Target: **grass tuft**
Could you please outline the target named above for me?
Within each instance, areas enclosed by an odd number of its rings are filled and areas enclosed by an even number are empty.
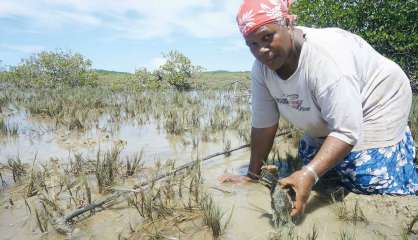
[[[119,158],[121,150],[117,147],[113,147],[110,151],[108,151],[103,154],[99,150],[96,155],[96,165],[95,174],[97,181],[99,192],[102,193],[107,191],[113,186],[116,181],[116,176],[117,178],[120,162]]]
[[[8,165],[12,172],[14,182],[16,183],[20,183],[22,182],[22,178],[26,173],[26,171],[24,165],[21,160],[19,156],[18,155],[15,159],[9,158],[8,161]]]
[[[231,212],[227,218],[223,223],[222,220],[225,216],[226,212],[223,211],[220,207],[216,205],[213,199],[210,195],[206,194],[201,198],[200,205],[200,207],[203,213],[203,220],[204,222],[210,229],[214,238],[216,239],[220,237],[225,231],[232,217],[233,210],[231,210]]]

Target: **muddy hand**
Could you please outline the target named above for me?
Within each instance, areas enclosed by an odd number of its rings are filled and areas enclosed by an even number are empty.
[[[229,174],[225,174],[217,178],[220,183],[226,183],[228,182],[241,184],[244,183],[248,183],[252,181],[252,179],[246,176],[238,175]]]
[[[279,184],[284,188],[289,188],[293,189],[296,195],[293,208],[291,214],[292,218],[298,216],[304,213],[305,208],[313,185],[315,181],[311,176],[303,173],[303,171],[296,171],[290,176],[279,181]]]

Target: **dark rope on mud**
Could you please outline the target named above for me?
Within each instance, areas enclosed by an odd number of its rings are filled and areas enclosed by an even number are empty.
[[[90,204],[82,208],[76,210],[70,214],[64,217],[64,222],[67,223],[73,222],[73,219],[87,212],[92,211],[97,208],[101,207],[106,204],[120,197],[125,193],[128,193],[132,190],[117,190],[117,192],[113,193],[109,196],[102,200],[95,203]],[[174,170],[170,172],[164,173],[156,177],[151,181],[158,181],[166,177],[177,173],[183,170],[187,169],[191,167],[198,162],[203,162],[218,156],[223,155],[229,154],[235,151],[249,147],[250,147],[250,144],[246,144],[241,146],[231,149],[227,151],[215,153],[208,156],[202,159],[198,159],[188,163],[181,165]],[[277,137],[286,135],[291,134],[292,130],[287,129],[279,132],[276,136]],[[136,186],[133,190],[143,187],[147,186],[150,182],[144,182],[141,184]]]

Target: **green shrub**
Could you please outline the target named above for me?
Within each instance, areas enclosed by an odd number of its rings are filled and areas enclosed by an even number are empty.
[[[132,78],[139,83],[142,87],[150,89],[159,89],[164,88],[173,87],[178,90],[188,90],[192,88],[192,80],[195,75],[200,72],[204,69],[202,67],[192,64],[189,58],[188,58],[183,54],[178,51],[173,50],[167,53],[163,53],[163,57],[165,58],[165,63],[158,68],[158,69],[154,71],[150,71],[145,68],[141,68],[136,70]]]
[[[137,70],[136,70],[133,76],[133,77],[142,87],[146,88],[155,89],[159,89],[164,87],[164,84],[161,73],[158,71],[151,72],[145,68],[141,68]]]
[[[178,51],[174,50],[167,53],[163,55],[166,61],[160,68],[158,72],[165,82],[166,80],[169,85],[174,87],[179,90],[186,90],[190,89],[192,84],[191,81],[193,75],[202,71],[203,69],[201,66],[193,65],[190,60],[190,59]]]
[[[416,1],[412,0],[399,1],[395,0],[376,1],[364,0],[297,0],[292,8],[293,13],[298,15],[299,23],[301,25],[313,27],[339,27],[350,31],[360,35],[374,47],[379,52],[398,63],[412,80],[416,80],[417,76],[418,50],[418,42],[417,19],[418,9]]]
[[[27,59],[23,59],[20,64],[10,69],[9,79],[19,86],[24,87],[44,87],[53,88],[65,86],[75,87],[78,86],[97,86],[97,74],[91,69],[92,62],[80,54],[67,51],[58,50],[56,51],[44,51],[33,55]]]

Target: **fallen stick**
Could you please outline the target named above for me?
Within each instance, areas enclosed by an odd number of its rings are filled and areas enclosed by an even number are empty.
[[[64,217],[64,222],[69,223],[73,221],[73,219],[85,213],[93,210],[96,208],[101,207],[106,204],[116,199],[124,194],[131,192],[129,191],[122,191],[124,190],[113,193],[104,199],[100,200],[99,202],[90,204],[82,208],[76,210],[70,214]],[[157,181],[162,179],[168,176],[176,173],[186,169],[192,167],[195,163],[200,161],[203,162],[218,156],[232,153],[233,152],[245,148],[250,147],[250,144],[247,144],[231,149],[227,151],[215,153],[208,156],[202,159],[195,160],[191,162],[181,165],[174,170],[170,172],[162,174],[152,180]],[[285,130],[276,134],[276,137],[286,135],[291,133],[291,130]],[[134,190],[143,187],[149,184],[149,182],[145,182],[137,186]]]
[[[99,207],[103,206],[103,205],[116,199],[123,194],[120,192],[116,192],[118,193],[113,193],[112,195],[96,203],[93,203],[86,206],[82,208],[76,210],[72,213],[66,216],[65,218],[65,222],[69,222],[74,218],[84,213],[92,210]]]

